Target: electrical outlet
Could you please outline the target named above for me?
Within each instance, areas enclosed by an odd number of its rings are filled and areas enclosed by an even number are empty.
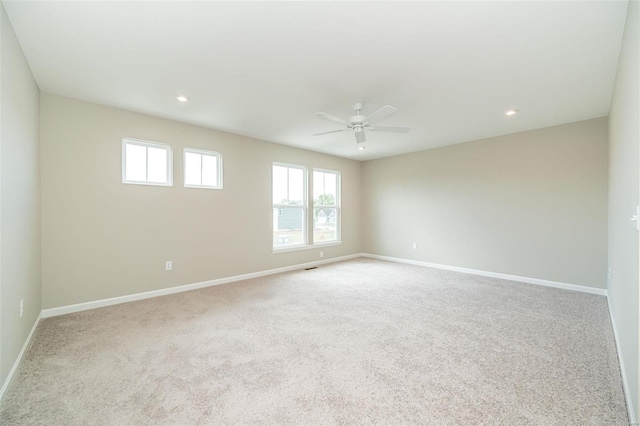
[[[166,271],[171,271],[172,269],[172,261],[166,261],[165,267]]]
[[[417,244],[415,241],[412,246],[412,247],[414,250],[417,249]]]
[[[323,258],[323,251],[320,251],[320,258]]]
[[[19,311],[20,315],[20,318],[22,318],[24,313],[24,300],[22,299],[21,298],[19,307],[20,307]]]

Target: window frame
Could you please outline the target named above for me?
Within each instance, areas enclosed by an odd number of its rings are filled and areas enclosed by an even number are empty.
[[[340,171],[321,168],[313,168],[312,172],[330,173],[336,175],[336,201],[335,205],[326,205],[316,206],[312,187],[311,198],[312,207],[310,208],[311,218],[311,223],[314,224],[313,209],[318,208],[334,208],[336,211],[336,238],[337,239],[323,242],[316,242],[313,236],[314,229],[311,230],[311,236],[312,246],[316,247],[330,245],[341,244],[341,173]],[[312,186],[314,177],[312,173]]]
[[[173,153],[172,146],[168,144],[158,142],[136,139],[126,137],[122,139],[122,183],[136,185],[161,186],[169,187],[173,185]],[[147,148],[151,147],[166,150],[167,154],[167,182],[165,183],[142,181],[130,180],[126,179],[126,148],[128,144],[140,146]],[[146,164],[146,172],[148,178],[148,151],[147,149]]]
[[[188,188],[204,189],[223,190],[223,158],[221,153],[215,151],[211,151],[198,148],[185,147],[183,150],[183,187]],[[201,185],[192,185],[186,183],[186,172],[187,174],[186,161],[187,153],[202,155],[206,155],[216,157],[217,161],[217,178],[218,184],[217,186]],[[201,161],[201,183],[202,181],[202,159]]]
[[[302,230],[303,240],[301,243],[282,246],[277,246],[273,245],[273,234],[272,237],[272,249],[274,253],[299,250],[309,247],[308,222],[308,170],[306,166],[297,164],[278,162],[272,162],[271,167],[271,193],[272,209],[271,228],[273,233],[274,210],[280,208],[292,208],[290,207],[302,208],[303,212],[302,219]],[[303,183],[302,206],[294,206],[287,204],[273,203],[273,197],[274,183],[273,178],[274,174],[273,171],[275,166],[299,169],[303,170]]]

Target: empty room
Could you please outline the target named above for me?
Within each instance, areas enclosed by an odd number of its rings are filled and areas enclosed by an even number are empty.
[[[318,425],[639,425],[640,190],[640,4],[639,0],[565,1],[36,1],[0,0],[0,425],[202,425],[249,424]]]

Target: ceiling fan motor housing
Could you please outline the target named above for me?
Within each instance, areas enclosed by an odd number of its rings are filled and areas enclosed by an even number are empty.
[[[349,117],[348,121],[350,122],[352,126],[363,125],[365,124],[364,121],[366,118],[366,116],[362,115],[357,115]]]

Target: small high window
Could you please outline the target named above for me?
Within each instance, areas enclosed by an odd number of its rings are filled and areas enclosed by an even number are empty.
[[[131,139],[123,139],[123,160],[122,179],[123,183],[134,184],[168,186],[172,186],[172,150],[169,145],[153,142],[142,141]]]
[[[222,189],[222,159],[221,154],[215,152],[189,148],[184,148],[184,186],[192,188]]]

